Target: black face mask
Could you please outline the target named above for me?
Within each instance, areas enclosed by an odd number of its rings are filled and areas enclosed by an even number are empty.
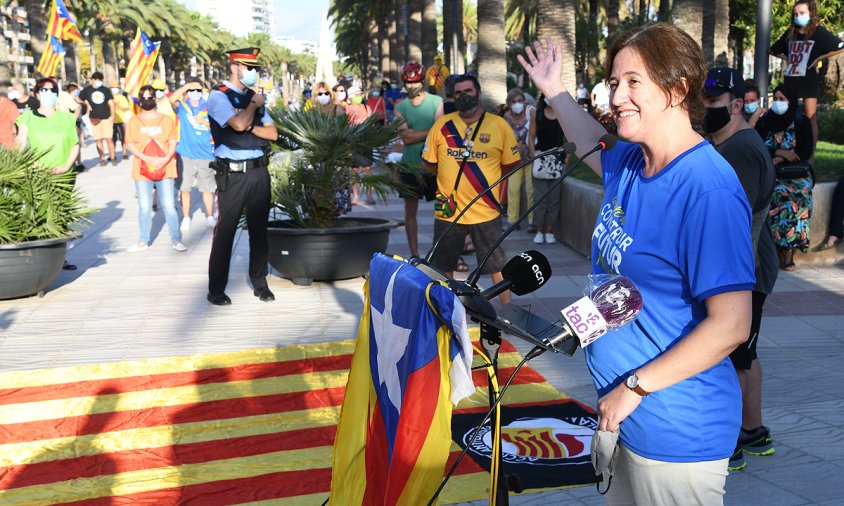
[[[703,123],[703,127],[707,133],[714,133],[725,127],[731,119],[728,106],[722,106],[724,107],[706,108]]]
[[[475,95],[471,95],[467,93],[461,93],[459,97],[456,98],[455,102],[455,106],[458,111],[463,113],[467,113],[473,110],[478,106],[479,102],[479,97]]]
[[[155,98],[141,98],[139,102],[140,107],[144,110],[149,111],[155,109],[157,105]]]

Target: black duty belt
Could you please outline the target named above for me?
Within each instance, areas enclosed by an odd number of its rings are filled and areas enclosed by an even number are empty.
[[[265,155],[261,157],[245,160],[236,161],[224,158],[217,158],[218,161],[224,163],[229,167],[229,171],[233,173],[245,173],[246,171],[266,167],[268,166],[269,162],[268,156]]]

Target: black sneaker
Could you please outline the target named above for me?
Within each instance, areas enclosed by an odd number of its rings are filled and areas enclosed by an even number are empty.
[[[748,465],[744,457],[742,448],[738,444],[733,454],[729,459],[728,468],[729,471],[737,471],[743,469]]]
[[[749,432],[742,428],[739,436],[738,445],[746,452],[752,455],[761,456],[772,455],[775,451],[769,429],[763,425]]]

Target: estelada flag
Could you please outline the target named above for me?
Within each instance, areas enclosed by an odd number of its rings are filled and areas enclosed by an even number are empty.
[[[54,78],[57,74],[57,67],[61,61],[61,59],[65,53],[65,49],[58,38],[48,35],[47,41],[36,71],[46,77]]]
[[[76,26],[75,22],[71,17],[65,5],[62,0],[54,0],[50,11],[47,31],[48,35],[60,39],[82,42],[82,38],[81,34]]]
[[[451,417],[454,404],[475,392],[471,372],[472,349],[466,325],[465,310],[450,290],[408,263],[379,254],[370,263],[370,277],[364,289],[366,298],[334,446],[330,500],[332,505],[424,505],[441,483],[451,444]]]
[[[148,80],[159,51],[161,42],[154,42],[138,28],[135,37],[130,46],[129,59],[126,69],[126,75],[124,85],[124,89],[129,96],[137,98],[140,89]]]

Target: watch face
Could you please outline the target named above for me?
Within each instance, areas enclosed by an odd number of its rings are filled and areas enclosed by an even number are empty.
[[[638,385],[638,380],[637,376],[634,374],[627,378],[626,383],[627,386],[632,389],[636,388]]]

